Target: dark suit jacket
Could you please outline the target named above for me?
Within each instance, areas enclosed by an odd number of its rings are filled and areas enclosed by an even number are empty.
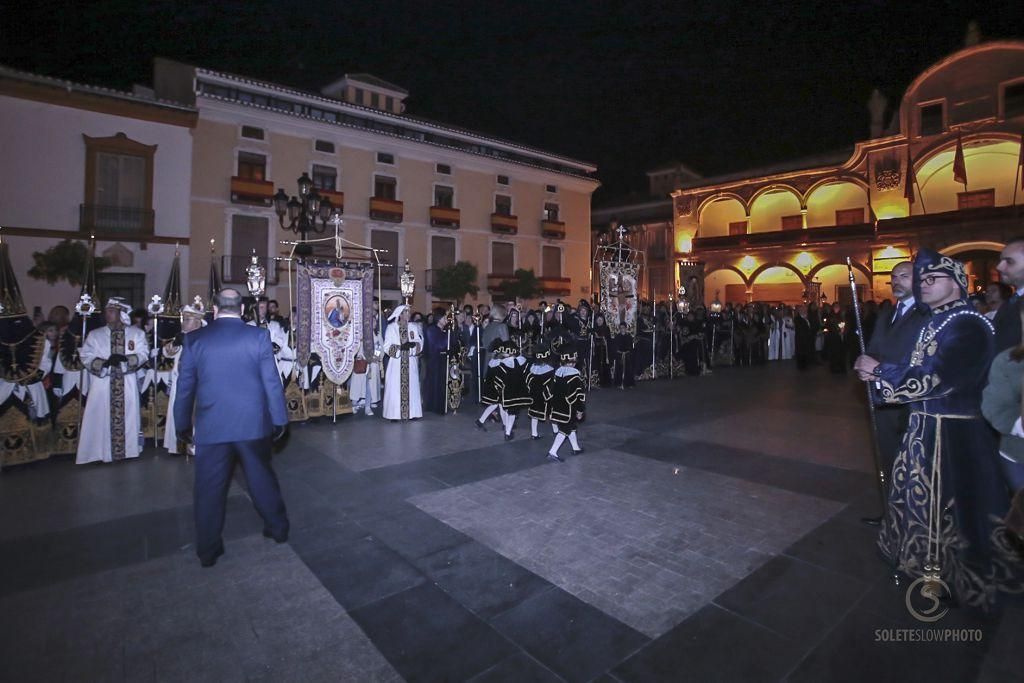
[[[893,325],[891,321],[895,308],[889,310],[887,315],[879,316],[873,333],[867,347],[867,354],[883,363],[902,363],[906,361],[913,350],[920,332],[928,320],[928,316],[922,312],[915,306]]]
[[[283,388],[275,363],[269,333],[266,329],[247,325],[237,318],[219,318],[206,327],[185,335],[183,351],[180,359],[174,414],[176,430],[189,429],[193,423],[193,407],[195,411],[195,443],[201,445],[255,440],[269,436],[275,426],[287,426],[288,418]]]
[[[995,329],[995,347],[994,352],[997,354],[1007,349],[1021,345],[1022,337],[1020,314],[1020,299],[1015,295],[1000,305],[992,322]]]

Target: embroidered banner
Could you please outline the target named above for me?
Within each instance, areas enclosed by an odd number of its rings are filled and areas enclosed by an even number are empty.
[[[371,265],[355,263],[328,266],[300,264],[297,271],[297,286],[298,298],[296,335],[299,363],[306,366],[312,353],[319,355],[323,372],[332,383],[341,384],[349,379],[357,352],[362,344],[364,356],[372,356],[372,323],[373,269]]]
[[[626,323],[630,335],[636,333],[638,303],[637,298],[637,288],[640,266],[636,263],[612,261],[600,261],[599,265],[600,299],[600,309],[608,324],[616,331],[619,323]]]

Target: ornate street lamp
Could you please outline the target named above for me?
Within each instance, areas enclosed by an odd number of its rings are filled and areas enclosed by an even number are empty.
[[[295,254],[302,256],[312,255],[312,245],[305,243],[310,233],[322,234],[328,226],[337,227],[341,221],[341,207],[334,207],[329,199],[321,196],[313,186],[313,182],[305,171],[297,181],[299,195],[289,198],[283,189],[279,188],[273,199],[275,212],[277,213],[281,227],[299,234],[302,244],[296,245]]]

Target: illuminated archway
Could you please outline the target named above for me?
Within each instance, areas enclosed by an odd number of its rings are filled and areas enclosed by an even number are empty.
[[[833,179],[824,181],[812,187],[808,192],[805,202],[807,213],[807,227],[815,227],[837,225],[837,211],[861,210],[861,220],[848,222],[864,223],[869,221],[867,190],[863,183],[848,179]]]
[[[963,262],[968,276],[969,292],[975,292],[993,282],[997,282],[1001,279],[996,269],[1002,249],[1004,245],[996,242],[977,241],[979,242],[969,242],[952,245],[941,250],[942,254],[953,257]]]
[[[782,229],[782,219],[786,216],[799,216],[801,212],[801,198],[798,192],[789,186],[775,186],[761,191],[752,198],[750,205],[750,233],[777,231]]]
[[[1011,205],[1017,172],[1017,165],[1020,153],[1020,141],[989,134],[963,137],[964,155],[968,182],[966,191],[994,190],[994,205],[999,206]],[[952,167],[955,157],[956,141],[952,140],[935,150],[926,153],[919,161],[915,173],[922,200],[914,204],[913,213],[938,213],[958,210],[958,194],[965,191],[964,185],[954,181]]]
[[[721,197],[717,197],[703,203],[698,214],[698,237],[712,237],[728,235],[730,223],[747,221],[747,208],[736,195],[726,195]]]
[[[724,265],[713,268],[705,273],[704,288],[705,305],[709,306],[715,300],[716,294],[722,303],[746,303],[747,299],[746,293],[749,287],[747,280],[739,269],[730,265]]]
[[[812,271],[812,278],[816,278],[821,284],[821,294],[825,296],[828,303],[833,303],[837,301],[844,305],[851,302],[848,270],[846,264],[834,263],[821,264]],[[854,275],[860,294],[861,300],[869,300],[872,296],[869,273],[865,267],[854,263]]]
[[[777,304],[795,305],[802,302],[806,288],[806,283],[802,274],[791,264],[782,262],[764,264],[751,275],[752,300]]]

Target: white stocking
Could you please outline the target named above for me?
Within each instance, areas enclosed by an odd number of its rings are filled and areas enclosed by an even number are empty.
[[[516,420],[516,414],[508,413],[506,418],[505,431],[506,434],[511,434]]]
[[[531,436],[536,437],[538,436],[538,429],[539,419],[531,417]]]
[[[568,435],[568,439],[573,450],[576,451],[581,450],[577,439],[577,434],[575,430],[574,430]]]
[[[553,423],[550,423],[552,429],[552,433],[554,434],[558,434],[558,428],[556,423],[552,422]]]
[[[549,453],[553,455],[557,455],[558,450],[567,437],[560,432],[556,433],[554,441]]]
[[[496,403],[487,407],[483,412],[481,416],[478,421],[481,423],[485,422],[486,419],[499,407]]]

